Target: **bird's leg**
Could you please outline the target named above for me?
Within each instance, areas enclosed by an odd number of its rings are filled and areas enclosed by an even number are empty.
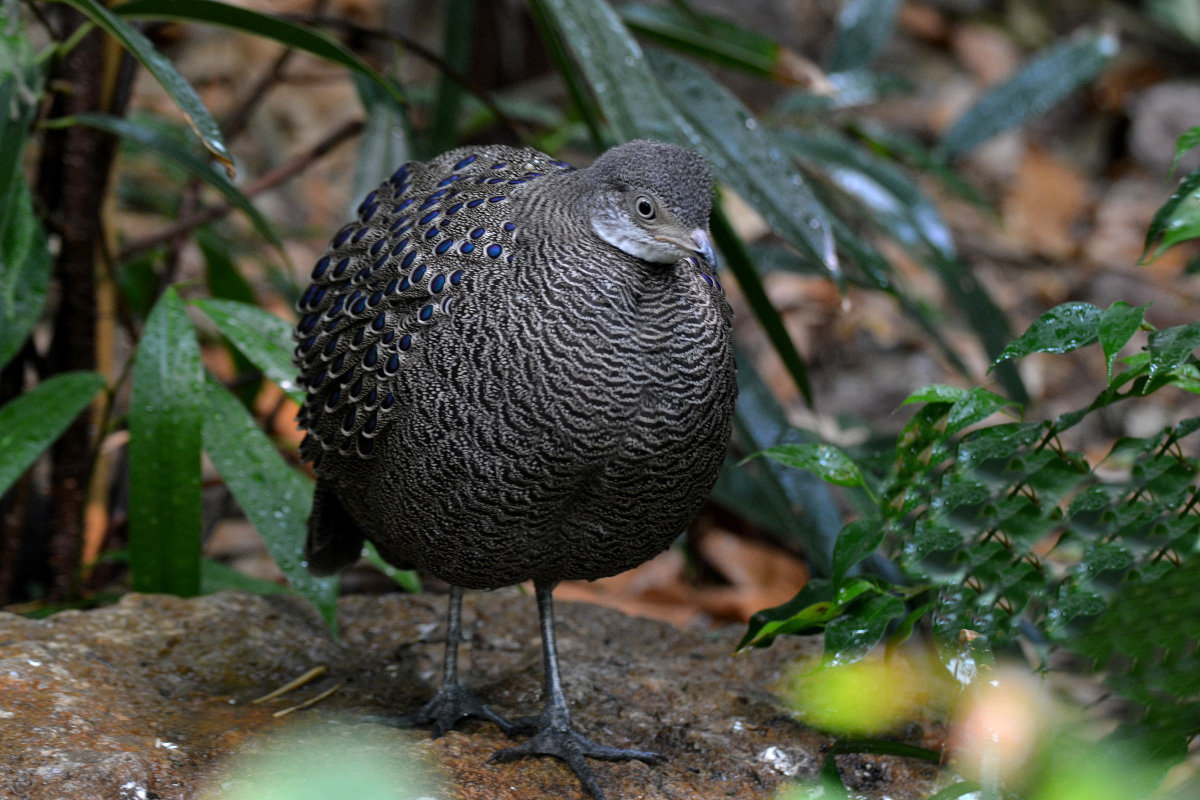
[[[462,718],[474,717],[493,722],[506,734],[511,734],[515,729],[512,724],[497,714],[461,685],[458,679],[457,657],[461,634],[461,607],[464,589],[452,585],[448,613],[446,639],[444,653],[444,674],[442,684],[433,697],[421,709],[395,719],[395,724],[402,727],[431,725],[434,739],[452,729]]]
[[[567,762],[589,794],[597,800],[604,800],[604,795],[585,759],[590,758],[613,761],[626,760],[638,760],[652,765],[663,762],[666,757],[654,752],[605,746],[591,741],[573,728],[558,668],[552,594],[553,584],[536,583],[536,591],[543,647],[544,689],[545,703],[543,711],[535,720],[536,732],[531,739],[519,745],[501,750],[492,755],[489,761],[507,762],[534,755],[548,755],[557,757]]]

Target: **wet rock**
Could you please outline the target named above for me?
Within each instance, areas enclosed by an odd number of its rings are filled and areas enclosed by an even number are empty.
[[[430,695],[439,678],[444,598],[428,596],[347,597],[341,601],[341,643],[331,641],[315,613],[297,598],[226,593],[191,599],[131,594],[112,607],[33,620],[0,613],[0,797],[27,800],[114,798],[121,800],[231,800],[254,797],[299,798],[341,796],[361,798],[582,798],[571,771],[552,758],[488,766],[487,756],[510,742],[491,725],[471,721],[436,741],[423,731],[402,731],[379,723],[379,718],[413,708]],[[795,638],[739,657],[731,654],[741,630],[682,630],[583,604],[559,603],[559,645],[568,696],[579,728],[607,743],[657,749],[670,757],[664,766],[596,762],[599,779],[610,798],[767,798],[782,781],[814,776],[830,740],[795,723],[770,691],[783,670],[815,645]],[[499,710],[514,717],[539,710],[540,654],[533,600],[514,589],[468,596],[465,612],[468,644],[463,650],[466,683]],[[839,756],[850,787],[871,796],[919,797],[932,775],[916,763]],[[327,669],[316,681],[259,705],[250,701],[317,666]],[[331,689],[332,694],[307,708],[275,715]]]

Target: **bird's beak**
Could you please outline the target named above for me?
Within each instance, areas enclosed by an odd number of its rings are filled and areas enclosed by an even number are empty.
[[[701,256],[712,270],[716,270],[718,265],[716,255],[711,238],[707,230],[698,228],[690,232],[691,248],[697,255]]]

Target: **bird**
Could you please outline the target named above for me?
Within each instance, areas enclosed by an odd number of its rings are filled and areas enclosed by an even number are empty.
[[[424,163],[407,162],[364,198],[354,219],[334,234],[297,306],[295,361],[306,396],[297,420],[306,433],[300,448],[317,478],[305,545],[306,567],[317,575],[330,575],[357,560],[367,539],[393,566],[423,570],[451,585],[442,684],[427,705],[396,720],[403,725],[430,725],[436,738],[467,716],[491,721],[509,736],[528,732],[530,739],[492,755],[496,763],[545,754],[565,760],[590,796],[605,797],[586,759],[663,761],[657,752],[598,744],[573,727],[557,658],[552,590],[562,580],[593,580],[629,570],[667,549],[698,515],[725,459],[737,389],[731,334],[732,312],[719,279],[709,224],[714,188],[705,160],[689,148],[653,140],[635,140],[608,149],[583,170],[531,148],[493,145],[453,149]],[[457,666],[463,590],[487,590],[528,581],[534,584],[542,640],[544,705],[538,717],[516,724],[504,718],[460,684]]]

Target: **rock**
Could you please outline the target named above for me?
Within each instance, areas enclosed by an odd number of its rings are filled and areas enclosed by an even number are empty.
[[[0,797],[27,800],[106,798],[125,800],[238,800],[268,796],[290,800],[335,796],[406,799],[582,797],[577,780],[554,758],[488,766],[488,755],[509,743],[492,725],[471,722],[435,741],[424,731],[404,731],[378,724],[377,718],[414,708],[431,694],[439,677],[444,598],[428,596],[345,597],[340,601],[341,645],[330,639],[315,612],[295,597],[224,593],[192,599],[130,594],[112,608],[64,612],[40,621],[0,613]],[[611,798],[767,798],[782,781],[816,775],[830,740],[794,722],[771,690],[786,666],[815,649],[813,640],[781,640],[768,649],[731,657],[740,629],[684,630],[583,604],[558,603],[560,650],[569,700],[581,729],[606,743],[659,749],[671,759],[662,767],[597,762],[598,779]],[[533,599],[511,589],[468,596],[464,615],[469,643],[463,650],[466,682],[497,709],[517,717],[540,708],[540,654]],[[868,796],[921,797],[933,773],[917,763],[869,756],[841,757],[838,761],[852,790]],[[321,664],[328,671],[308,685],[258,705],[250,701]],[[336,686],[336,691],[313,706],[279,717],[273,715]]]

